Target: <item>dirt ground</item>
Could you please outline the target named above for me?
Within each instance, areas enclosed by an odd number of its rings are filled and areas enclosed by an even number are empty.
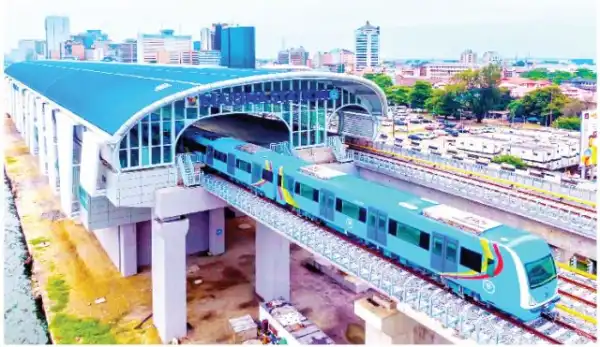
[[[235,343],[227,320],[247,314],[257,318],[258,312],[258,304],[254,292],[254,262],[255,258],[254,223],[248,216],[227,220],[226,233],[226,253],[217,257],[207,257],[189,256],[188,261],[188,311],[189,331],[184,343]],[[353,314],[353,302],[358,296],[343,288],[324,275],[311,271],[303,266],[302,262],[310,257],[309,253],[294,245],[291,248],[291,299],[300,311],[316,324],[338,344],[362,343],[364,339],[364,322]],[[196,279],[202,279],[202,284],[193,284]]]
[[[10,119],[4,118],[4,160],[6,173],[12,184],[17,208],[28,247],[33,259],[33,279],[36,291],[42,297],[50,328],[50,333],[55,343],[132,343],[136,344],[161,343],[151,318],[151,276],[149,268],[141,269],[139,275],[123,278],[111,262],[94,235],[75,221],[66,218],[61,214],[57,194],[53,193],[44,176],[39,171],[37,158],[31,155]],[[254,293],[254,224],[247,216],[226,222],[227,253],[216,257],[188,256],[188,335],[182,343],[235,343],[227,320],[247,314],[257,317],[258,305]],[[314,273],[300,264],[310,254],[292,245],[291,264],[292,302],[338,344],[364,343],[364,322],[353,314],[353,302],[357,296],[323,275]],[[202,284],[193,284],[198,279],[202,279]],[[245,223],[250,228],[238,228]]]

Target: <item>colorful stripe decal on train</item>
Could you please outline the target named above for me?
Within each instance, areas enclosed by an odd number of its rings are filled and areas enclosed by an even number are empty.
[[[279,168],[279,174],[282,178],[281,186],[278,186],[278,191],[279,197],[280,199],[285,201],[288,205],[292,206],[295,208],[299,208],[299,206],[295,200],[294,200],[292,195],[286,187],[286,185],[283,166]]]
[[[268,182],[263,178],[261,177],[258,181],[252,184],[252,186],[259,187],[260,187],[266,183]],[[269,160],[265,160],[265,165],[264,169],[268,171],[273,171],[272,168],[272,164]]]
[[[479,273],[475,271],[471,270],[465,272],[455,273],[442,273],[439,275],[446,277],[457,279],[473,280],[480,279],[484,279],[497,276],[502,272],[504,264],[503,263],[503,258],[500,252],[499,248],[497,244],[492,244],[497,263],[494,272],[491,277],[487,272],[487,260],[490,259],[494,260],[494,257],[490,248],[490,244],[488,240],[484,239],[480,239],[481,244],[483,249],[482,266],[482,271]]]

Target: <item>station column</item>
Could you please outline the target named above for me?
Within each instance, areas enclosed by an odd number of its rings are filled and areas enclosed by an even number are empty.
[[[189,227],[189,220],[184,216],[161,220],[156,217],[152,220],[152,284],[153,306],[153,317],[154,323],[163,342],[166,343],[175,338],[185,337],[187,333],[187,309],[186,286],[186,237]]]
[[[46,114],[48,108],[48,104],[44,103],[40,103],[39,108],[38,119],[39,149],[38,153],[39,167],[41,173],[48,176],[47,163],[47,150],[46,146],[47,140],[45,128]]]
[[[209,211],[209,252],[213,255],[219,255],[225,253],[225,214],[224,208],[217,208]]]
[[[58,145],[58,153],[60,185],[60,199],[63,212],[68,216],[72,215],[73,195],[73,141],[74,125],[73,121],[64,114],[59,113],[56,118],[57,135]]]
[[[58,180],[59,176],[58,169],[58,161],[55,141],[54,130],[55,126],[53,114],[55,111],[50,108],[46,110],[45,118],[46,130],[46,143],[48,170],[49,185],[53,188],[54,193],[58,191]]]
[[[284,237],[261,223],[256,222],[256,254],[255,269],[256,292],[263,300],[268,301],[281,297],[286,300],[290,300],[290,245],[288,240]]]

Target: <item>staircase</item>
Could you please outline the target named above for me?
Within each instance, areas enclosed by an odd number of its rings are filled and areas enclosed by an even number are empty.
[[[332,150],[335,157],[338,162],[343,163],[351,162],[352,160],[346,150],[346,145],[343,144],[340,136],[329,136],[327,141],[329,146]]]
[[[183,153],[178,155],[177,154],[176,163],[177,167],[182,180],[184,185],[188,187],[192,186],[196,186],[200,184],[201,177],[203,173],[200,169],[197,173],[194,166],[194,163],[191,158],[195,155],[191,153]]]

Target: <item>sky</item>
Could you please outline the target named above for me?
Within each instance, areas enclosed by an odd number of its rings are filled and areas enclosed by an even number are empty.
[[[44,18],[50,15],[67,15],[70,19],[72,32],[76,33],[91,29],[102,29],[115,41],[136,37],[138,32],[151,33],[167,28],[199,38],[200,29],[216,22],[224,22],[256,26],[257,58],[274,58],[282,47],[304,46],[311,53],[339,48],[354,50],[354,31],[368,20],[373,24],[381,27],[381,54],[384,59],[433,58],[457,59],[462,51],[469,48],[481,54],[489,50],[498,51],[503,57],[596,58],[597,24],[597,0],[300,0],[100,0],[3,0],[0,11],[4,13],[4,53],[16,47],[19,39],[45,39]]]

